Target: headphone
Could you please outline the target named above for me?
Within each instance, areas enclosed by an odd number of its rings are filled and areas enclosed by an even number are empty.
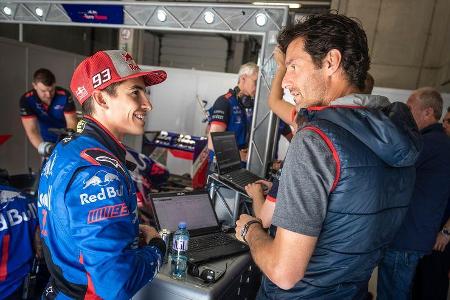
[[[243,94],[240,96],[238,96],[240,89],[238,86],[236,86],[233,91],[234,91],[235,96],[245,109],[246,108],[253,108],[254,106],[254,98],[250,96]]]

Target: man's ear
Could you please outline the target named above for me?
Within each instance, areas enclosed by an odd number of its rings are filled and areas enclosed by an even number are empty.
[[[106,94],[105,93],[98,90],[94,90],[91,97],[96,104],[96,105],[105,109],[108,109],[108,98]]]
[[[336,49],[331,49],[327,54],[325,58],[324,57],[323,67],[325,70],[327,75],[330,76],[334,74],[339,68],[341,64],[342,59],[342,55],[340,51]]]
[[[428,117],[433,117],[434,119],[434,109],[430,107],[429,107],[424,110],[425,112],[425,116]]]

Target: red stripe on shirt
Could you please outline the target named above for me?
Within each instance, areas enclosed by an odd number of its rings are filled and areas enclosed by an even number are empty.
[[[10,236],[11,235],[7,234],[5,235],[4,235],[2,243],[2,258],[0,264],[0,281],[2,281],[6,280],[8,273],[7,265],[8,261],[8,254],[9,248]]]
[[[277,198],[274,197],[270,195],[269,194],[266,198],[266,200],[271,202],[276,203],[277,202]]]
[[[332,153],[334,160],[335,160],[336,168],[335,178],[332,187],[330,191],[331,192],[335,189],[338,182],[340,178],[340,160],[337,152],[333,144],[326,134],[323,131],[316,127],[311,126],[307,126],[301,129],[304,130],[310,130],[320,135],[327,145]]]
[[[96,294],[95,289],[93,284],[92,279],[89,273],[90,272],[86,272],[88,284],[87,286],[87,290],[84,299],[87,300],[101,300],[101,298]],[[84,260],[82,254],[80,254],[79,262],[83,265],[84,265]]]
[[[227,124],[225,122],[219,121],[213,121],[212,120],[211,125],[218,125],[223,127],[227,127]]]
[[[37,116],[35,115],[27,115],[25,116],[21,116],[22,119],[28,119],[37,118]]]

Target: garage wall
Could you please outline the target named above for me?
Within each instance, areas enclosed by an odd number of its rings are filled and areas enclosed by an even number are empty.
[[[83,58],[83,56],[25,43],[22,43],[4,38],[0,38],[0,82],[2,82],[2,92],[0,98],[1,109],[0,110],[0,134],[12,134],[12,138],[0,147],[0,167],[8,170],[10,174],[15,174],[27,172],[30,166],[34,172],[38,170],[40,165],[40,159],[32,145],[28,141],[22,126],[19,113],[19,100],[21,95],[31,88],[32,75],[36,69],[43,67],[50,69],[55,75],[57,80],[57,85],[68,88],[73,70]]]
[[[376,86],[403,89],[414,89],[425,86],[433,86],[443,92],[450,92],[450,1],[444,0],[332,0],[332,8],[350,17],[355,17],[360,20],[367,34],[372,63],[370,72],[374,75]]]

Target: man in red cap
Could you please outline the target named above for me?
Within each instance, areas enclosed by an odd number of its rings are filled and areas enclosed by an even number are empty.
[[[77,134],[64,140],[57,145],[42,171],[38,197],[38,206],[44,253],[51,277],[43,296],[47,299],[87,298],[92,299],[129,299],[158,273],[165,245],[154,228],[139,224],[137,213],[136,192],[125,164],[125,149],[120,141],[126,134],[143,135],[146,115],[152,107],[145,93],[145,87],[163,82],[167,76],[164,71],[143,72],[127,52],[119,50],[99,51],[81,63],[74,72],[71,84],[71,90],[81,104],[84,116],[77,126]]]

